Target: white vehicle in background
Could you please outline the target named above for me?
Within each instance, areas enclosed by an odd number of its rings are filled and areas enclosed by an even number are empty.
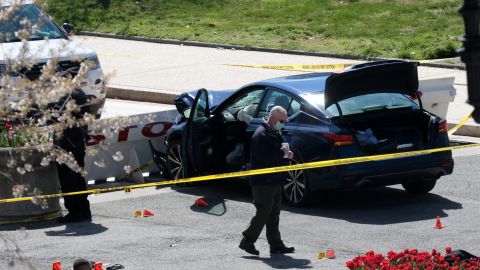
[[[103,73],[96,52],[86,47],[80,43],[70,40],[68,36],[74,31],[73,26],[65,22],[61,28],[38,6],[33,1],[0,0],[0,11],[7,11],[10,7],[16,3],[21,3],[6,19],[0,22],[0,90],[4,84],[4,75],[8,70],[9,59],[16,59],[21,55],[33,65],[31,69],[26,69],[10,74],[13,79],[16,77],[25,77],[31,80],[37,80],[41,74],[43,66],[50,60],[57,60],[57,72],[67,74],[75,77],[79,70],[81,62],[88,61],[89,65],[89,70],[85,81],[81,83],[81,89],[91,100],[98,99],[98,102],[94,102],[90,108],[90,113],[100,116],[100,110],[103,106],[105,98],[105,94],[100,92],[103,85]],[[26,19],[33,25],[38,25],[32,32],[28,40],[28,53],[23,52],[23,44],[17,34],[17,32],[25,28],[23,24]]]

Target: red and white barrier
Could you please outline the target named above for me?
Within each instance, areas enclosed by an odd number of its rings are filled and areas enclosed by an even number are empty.
[[[153,156],[148,142],[151,141],[154,148],[159,151],[165,152],[165,146],[162,139],[173,124],[178,114],[178,110],[167,110],[158,112],[138,115],[128,116],[131,118],[138,117],[153,116],[153,121],[148,122],[144,121],[127,126],[112,136],[108,138],[102,134],[90,134],[90,140],[87,144],[87,149],[95,149],[99,152],[93,156],[87,154],[85,158],[86,180],[101,180],[117,178],[126,174],[126,165],[133,169],[152,160]],[[143,182],[142,172],[139,172],[132,175],[134,182]],[[153,164],[143,169],[143,172],[157,172],[158,168]],[[119,150],[124,159],[119,160],[114,158]],[[105,141],[105,144],[99,144],[100,141]]]

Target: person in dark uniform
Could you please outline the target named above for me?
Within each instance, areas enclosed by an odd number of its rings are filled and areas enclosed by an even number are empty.
[[[282,197],[282,185],[286,178],[286,173],[269,174],[252,176],[250,181],[253,197],[253,203],[256,209],[256,214],[252,219],[248,228],[242,233],[243,237],[240,243],[239,248],[253,255],[259,255],[259,252],[254,245],[263,229],[266,225],[266,234],[270,249],[270,254],[277,254],[294,253],[294,247],[286,247],[281,238],[279,230],[279,218],[281,209]],[[271,110],[267,121],[261,124],[256,130],[252,138],[250,155],[251,163],[251,169],[256,169],[273,167],[287,165],[289,159],[293,159],[293,154],[288,147],[282,146],[283,139],[279,131],[282,129],[284,124],[287,119],[287,113],[283,107],[279,106],[275,106]]]
[[[84,167],[84,162],[86,146],[86,142],[88,137],[88,130],[86,126],[74,126],[63,131],[63,136],[56,141],[56,144],[65,151],[72,153],[74,158],[80,167]],[[68,211],[68,214],[57,219],[58,223],[66,223],[87,221],[91,221],[92,219],[88,198],[88,194],[80,194],[82,195],[66,196],[64,198],[64,203],[65,207]],[[57,168],[60,185],[63,193],[82,191],[88,190],[87,189],[85,178],[79,173],[72,170],[66,165],[57,163]],[[76,104],[80,107],[80,111],[73,114],[72,117],[78,119],[82,118],[85,112],[88,112],[88,99],[84,92],[80,90],[75,90],[70,96],[71,99],[75,100]],[[59,104],[64,103],[66,100],[62,100]]]

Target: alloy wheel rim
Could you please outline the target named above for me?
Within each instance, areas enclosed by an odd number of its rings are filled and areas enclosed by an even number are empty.
[[[180,179],[180,177],[183,177],[183,164],[182,160],[181,155],[180,145],[176,144],[171,148],[169,152],[168,159],[170,171],[171,176],[175,179]]]
[[[303,198],[305,195],[305,178],[304,171],[302,170],[295,170],[293,171],[288,171],[286,180],[287,182],[284,186],[284,191],[286,196],[291,202],[296,203],[300,202]],[[290,163],[290,165],[293,165],[299,163],[293,159]]]

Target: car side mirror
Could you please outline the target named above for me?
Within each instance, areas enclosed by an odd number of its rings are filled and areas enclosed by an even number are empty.
[[[191,108],[187,108],[189,109],[185,109],[183,112],[183,116],[188,119],[190,116],[191,112]]]
[[[68,34],[66,35],[70,35],[73,34],[74,30],[74,28],[72,24],[67,23],[63,23],[62,26],[62,27],[65,31]]]

